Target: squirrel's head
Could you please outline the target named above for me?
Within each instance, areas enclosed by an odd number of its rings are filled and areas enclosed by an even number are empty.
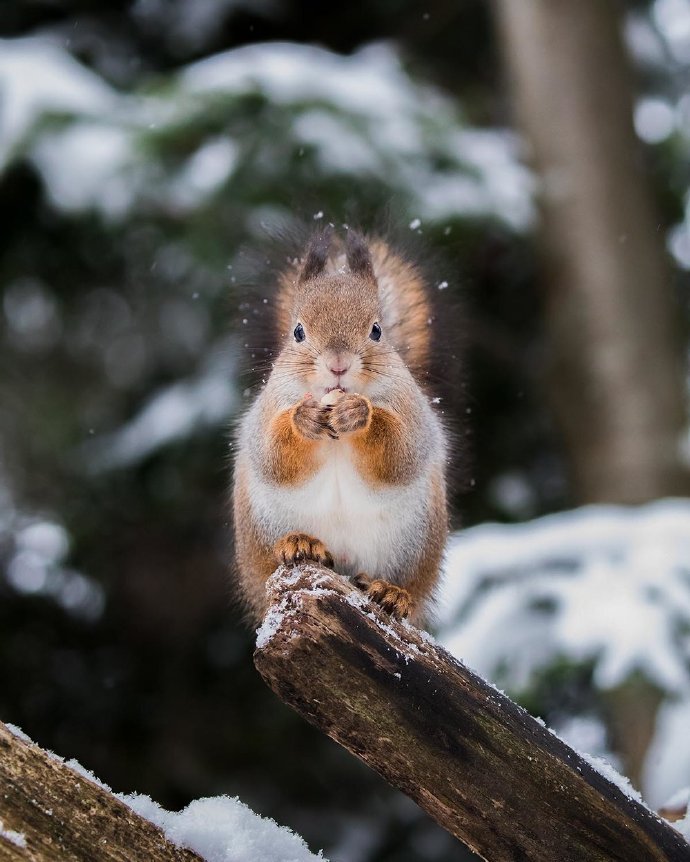
[[[349,392],[366,393],[390,374],[391,363],[396,364],[397,355],[388,341],[382,320],[378,286],[370,252],[363,237],[349,229],[343,255],[331,257],[331,233],[327,232],[317,235],[312,241],[304,258],[293,295],[291,330],[286,335],[286,343],[282,357],[283,363],[289,363],[293,373],[303,377],[305,389],[311,391],[316,397],[336,388]]]

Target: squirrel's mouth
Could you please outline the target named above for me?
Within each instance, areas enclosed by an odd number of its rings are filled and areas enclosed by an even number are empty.
[[[340,391],[346,394],[347,390],[345,387],[337,386],[333,386],[335,387],[326,387],[325,391],[326,393],[327,394],[333,391]]]

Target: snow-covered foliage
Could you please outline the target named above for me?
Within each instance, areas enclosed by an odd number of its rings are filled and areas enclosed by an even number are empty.
[[[231,344],[225,350],[221,348],[212,354],[204,369],[192,379],[179,381],[157,392],[148,403],[144,404],[139,412],[122,427],[107,435],[90,440],[82,447],[81,453],[92,469],[98,471],[132,466],[169,443],[188,437],[198,429],[225,424],[232,413],[237,397],[231,381]]]
[[[391,45],[371,45],[347,58],[319,48],[285,43],[254,44],[206,59],[184,69],[167,87],[122,97],[57,46],[36,38],[4,42],[0,73],[0,88],[10,116],[0,133],[0,167],[18,153],[26,153],[42,174],[54,204],[68,212],[94,208],[112,219],[120,219],[138,205],[184,212],[195,209],[253,164],[257,172],[268,172],[277,145],[286,159],[290,152],[309,152],[321,173],[370,176],[409,196],[409,206],[427,220],[461,216],[497,218],[515,229],[526,229],[533,217],[531,176],[517,161],[517,141],[509,131],[467,129],[452,100],[410,79]],[[155,159],[152,154],[178,131],[202,120],[215,128],[181,159]],[[259,133],[264,116],[281,117],[282,135],[247,134],[246,124],[232,128],[247,99],[259,100],[265,107],[253,120]]]
[[[632,10],[627,17],[626,40],[630,51],[639,65],[652,71],[646,77],[652,82],[653,90],[639,99],[635,107],[634,120],[638,136],[648,144],[677,147],[680,152],[686,152],[690,141],[690,102],[687,92],[687,69],[690,56],[690,0],[656,0],[648,6]],[[667,245],[677,264],[684,269],[690,269],[690,194],[687,190],[687,176],[681,173],[670,176],[669,181],[684,200],[684,219],[670,229],[667,236]]]
[[[614,689],[636,675],[646,678],[664,697],[655,741],[648,756],[647,796],[656,803],[685,782],[690,771],[690,747],[687,731],[690,720],[690,501],[668,499],[639,508],[589,507],[517,525],[484,525],[454,535],[448,551],[445,586],[441,596],[439,640],[456,656],[517,697],[528,691],[538,677],[556,666],[589,667],[594,691]],[[556,730],[576,747],[608,755],[603,739],[597,739],[599,717],[575,714]]]

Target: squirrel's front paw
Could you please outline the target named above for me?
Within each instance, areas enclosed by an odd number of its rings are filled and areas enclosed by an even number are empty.
[[[343,434],[365,429],[371,421],[372,407],[368,399],[358,394],[343,394],[330,409],[329,424],[337,435]]]
[[[406,589],[381,579],[369,580],[368,576],[361,574],[352,579],[356,586],[364,592],[372,600],[381,606],[383,610],[397,619],[403,619],[408,616],[411,609],[411,595]]]
[[[321,404],[309,394],[293,409],[292,417],[294,425],[299,434],[309,439],[319,439],[326,436],[337,440],[337,433],[330,424],[331,408]]]
[[[286,534],[277,541],[274,547],[274,552],[277,562],[287,565],[294,565],[309,560],[317,562],[329,568],[333,568],[334,563],[332,555],[321,541],[307,534],[295,532]]]

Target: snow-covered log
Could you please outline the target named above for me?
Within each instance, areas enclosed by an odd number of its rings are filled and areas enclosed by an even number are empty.
[[[77,862],[161,862],[202,862],[198,854],[172,844],[159,828],[133,811],[100,784],[66,764],[0,723],[0,862],[54,862],[59,859]]]
[[[528,859],[532,862],[641,862],[667,860],[690,862],[690,847],[682,836],[629,794],[612,771],[607,775],[591,764],[513,702],[454,659],[423,632],[392,619],[368,601],[344,579],[312,563],[292,569],[281,568],[268,580],[270,606],[258,634],[255,662],[260,674],[281,699],[416,801],[442,826],[488,861],[499,862]]]

